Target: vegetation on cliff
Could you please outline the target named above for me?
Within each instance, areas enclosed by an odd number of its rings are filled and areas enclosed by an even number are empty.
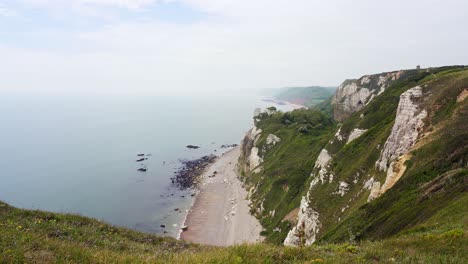
[[[330,100],[319,104],[315,109],[259,116],[256,126],[263,131],[256,145],[263,160],[262,170],[254,172],[244,172],[244,181],[251,187],[254,211],[265,228],[264,234],[269,242],[281,244],[290,230],[296,225],[302,197],[307,196],[307,204],[319,214],[317,240],[321,243],[358,241],[364,239],[382,239],[422,229],[442,233],[452,230],[467,230],[468,209],[462,207],[467,198],[467,161],[468,121],[467,101],[458,98],[468,87],[468,71],[463,65],[422,70],[402,71],[369,76],[353,81],[375,86],[374,98],[368,100],[366,105],[356,107],[356,112],[347,113],[344,122],[337,124],[331,117],[333,107]],[[408,154],[407,161],[401,161],[406,170],[394,186],[374,201],[367,203],[374,182],[384,183],[388,173],[377,169],[376,164],[394,123],[401,94],[416,86],[421,86],[424,96],[417,100],[419,107],[427,112],[420,138]],[[321,149],[326,149],[330,158],[325,168],[313,168]],[[379,80],[387,76],[396,76],[384,89],[373,84],[372,79]],[[265,140],[270,133],[282,140],[272,148],[265,145]],[[349,137],[356,129],[363,132],[350,143]],[[449,225],[443,218],[450,218]],[[457,214],[454,208],[461,209]]]

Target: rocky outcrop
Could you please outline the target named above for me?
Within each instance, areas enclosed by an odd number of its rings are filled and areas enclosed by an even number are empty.
[[[248,159],[249,170],[254,172],[257,173],[261,171],[261,169],[260,165],[263,161],[263,160],[259,155],[259,150],[256,146],[251,149],[251,153]]]
[[[341,196],[343,196],[348,192],[349,188],[349,184],[345,182],[342,181],[339,183],[338,190],[335,194],[337,194]]]
[[[401,94],[396,116],[394,124],[391,133],[386,142],[382,151],[379,159],[376,164],[377,168],[383,171],[387,171],[393,161],[408,151],[415,143],[424,125],[423,120],[427,115],[427,111],[419,108],[419,102],[423,95],[421,86],[417,86],[412,88]]]
[[[387,139],[379,159],[376,163],[377,169],[388,172],[387,173],[386,179],[379,192],[379,195],[383,194],[395,184],[403,174],[406,168],[404,164],[410,157],[408,153],[415,144],[423,128],[424,124],[423,120],[427,115],[427,111],[420,108],[420,102],[423,95],[422,89],[419,85],[401,94],[396,116],[394,124],[390,135]],[[372,200],[370,196],[368,200]]]
[[[322,149],[315,163],[315,168],[325,168],[325,167],[331,159],[331,157],[326,149]]]
[[[366,103],[372,93],[368,88],[362,87],[355,81],[347,81],[340,86],[339,86],[337,91],[332,100],[332,104],[334,105],[334,119],[340,122],[344,121],[347,116],[352,113],[361,109]]]
[[[319,213],[309,205],[311,190],[320,182],[324,184],[328,173],[327,166],[332,158],[326,149],[322,149],[315,163],[314,170],[311,175],[313,178],[306,196],[302,197],[300,208],[298,216],[298,221],[295,227],[289,232],[287,237],[284,242],[284,246],[290,246],[309,245],[315,242],[315,240],[320,228]],[[329,175],[329,182],[333,180],[333,175]]]
[[[368,129],[362,129],[356,128],[352,130],[348,138],[347,144],[351,142],[359,137],[364,134],[367,130]]]
[[[314,243],[321,226],[319,219],[319,213],[309,206],[309,196],[302,198],[298,216],[298,222],[296,226],[289,232],[284,242],[284,246],[298,246],[303,244],[310,245]]]
[[[335,138],[340,141],[344,140],[343,139],[343,136],[341,134],[341,126],[335,134]]]
[[[266,140],[266,143],[268,147],[274,146],[275,145],[281,141],[281,139],[275,135],[273,134],[269,134]]]
[[[318,182],[324,183],[325,181],[325,177],[326,177],[328,173],[327,166],[332,157],[330,155],[326,149],[322,149],[315,163],[314,169],[318,169],[318,173],[312,172],[311,177],[313,177],[310,188],[314,187]],[[332,175],[329,175],[329,181],[332,181],[333,177]]]
[[[351,114],[362,109],[366,105],[377,95],[383,93],[390,84],[398,79],[403,75],[404,71],[394,72],[364,76],[356,80],[346,80],[343,84],[339,86],[332,100],[335,121],[342,122]]]
[[[253,171],[255,172],[259,172],[261,168],[259,167],[263,160],[259,155],[259,149],[255,146],[262,133],[262,130],[254,126],[252,129],[247,132],[243,139],[241,143],[241,153],[240,160],[241,160],[240,164],[243,164],[244,171],[249,172]]]

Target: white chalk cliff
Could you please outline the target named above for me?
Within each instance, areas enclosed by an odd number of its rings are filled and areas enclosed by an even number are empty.
[[[320,229],[321,225],[319,221],[319,213],[313,210],[309,205],[309,195],[306,197],[302,197],[300,208],[298,216],[298,222],[296,226],[289,232],[284,242],[284,246],[298,246],[302,244],[309,245],[313,244]]]
[[[334,107],[334,117],[338,122],[342,122],[351,114],[360,110],[377,96],[384,92],[389,85],[394,81],[399,79],[405,71],[399,71],[395,72],[364,76],[357,80],[347,80],[340,85],[332,99],[332,104]]]
[[[423,95],[422,89],[419,85],[401,94],[396,116],[394,124],[390,135],[386,141],[379,159],[376,163],[376,166],[379,170],[388,172],[385,182],[380,189],[380,194],[383,193],[394,185],[402,175],[405,168],[403,164],[407,159],[404,156],[415,144],[423,128],[424,124],[423,120],[427,115],[427,111],[420,108],[420,102]]]
[[[332,158],[326,149],[322,149],[315,163],[314,168],[319,171],[310,175],[314,177],[310,185],[307,195],[302,197],[300,208],[298,215],[298,221],[296,225],[288,234],[284,242],[284,246],[298,246],[302,244],[309,245],[315,242],[318,233],[320,229],[319,213],[309,205],[310,197],[312,188],[320,182],[325,184],[325,177],[327,173],[327,166]],[[332,180],[332,175],[329,176]]]
[[[249,171],[257,172],[257,173],[261,170],[261,166],[260,166],[263,161],[259,154],[259,149],[255,146],[263,131],[255,126],[247,132],[244,138],[241,143],[241,152],[245,159],[246,159],[245,170],[251,172]]]

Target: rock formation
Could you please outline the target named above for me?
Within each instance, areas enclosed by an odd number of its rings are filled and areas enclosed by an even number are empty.
[[[326,149],[322,149],[315,163],[314,171],[311,175],[313,178],[306,196],[302,197],[300,208],[298,215],[298,221],[296,225],[288,234],[284,242],[284,246],[298,246],[302,244],[310,245],[315,242],[316,236],[320,228],[319,213],[309,205],[311,191],[319,182],[324,183],[327,172],[327,166],[332,157],[331,157]]]
[[[244,171],[250,172],[252,171],[257,172],[262,169],[259,166],[263,160],[259,155],[259,149],[255,146],[263,131],[254,126],[252,129],[247,132],[243,139],[241,143],[241,155],[240,159],[244,161]]]
[[[382,186],[377,196],[383,194],[395,184],[403,174],[406,168],[404,164],[409,158],[408,152],[415,144],[423,128],[424,124],[423,120],[427,115],[427,111],[423,109],[419,106],[423,94],[422,89],[419,85],[401,94],[396,116],[394,124],[391,133],[386,142],[382,151],[379,159],[376,163],[376,166],[379,170],[387,172],[385,183]],[[368,200],[376,199],[376,195],[371,193],[371,195]]]
[[[309,245],[313,244],[316,239],[316,235],[319,231],[321,226],[319,219],[319,213],[313,210],[309,205],[309,196],[302,198],[298,216],[298,222],[296,226],[289,232],[284,242],[284,246],[297,246],[302,244]]]
[[[266,144],[269,146],[273,146],[280,142],[281,140],[280,138],[273,134],[269,134],[266,140]]]
[[[347,80],[340,85],[332,99],[332,104],[334,107],[334,117],[337,122],[342,122],[351,114],[362,109],[366,105],[377,95],[383,93],[390,84],[401,77],[405,71],[399,71],[397,72],[393,72],[364,76],[359,79]]]
[[[405,93],[401,94],[396,116],[394,124],[391,133],[386,142],[380,157],[376,165],[381,171],[387,171],[391,162],[408,151],[415,143],[424,124],[423,120],[427,115],[427,111],[419,108],[418,101],[423,95],[421,87],[417,86],[406,91]]]

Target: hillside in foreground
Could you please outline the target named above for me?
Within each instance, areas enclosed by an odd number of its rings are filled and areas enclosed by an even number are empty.
[[[268,244],[242,245],[225,248],[220,248],[191,244],[169,238],[164,238],[117,227],[92,219],[79,216],[18,209],[0,202],[0,263],[149,263],[354,263],[466,263],[468,259],[465,253],[467,246],[467,236],[463,230],[456,229],[441,233],[433,232],[429,230],[414,234],[408,234],[380,241],[364,241],[356,243],[326,244],[315,246],[292,248]]]

